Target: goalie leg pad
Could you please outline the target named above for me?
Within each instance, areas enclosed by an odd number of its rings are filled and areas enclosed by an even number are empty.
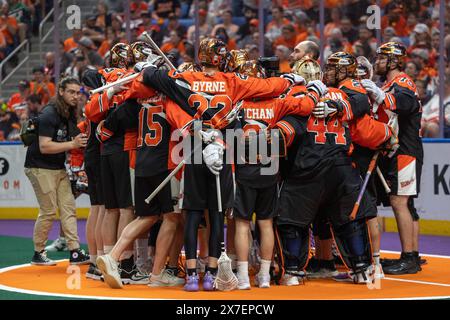
[[[335,229],[335,241],[343,260],[347,267],[352,268],[352,273],[358,276],[360,275],[365,279],[367,274],[367,270],[370,268],[372,261],[371,262],[372,257],[371,252],[372,252],[368,228],[366,221],[363,219],[359,219],[343,225]]]
[[[308,259],[310,243],[309,242],[309,227],[301,227],[290,225],[282,225],[278,227],[279,234],[281,242],[283,254],[285,262],[285,269],[287,273],[296,273],[301,270],[304,269],[307,263]]]

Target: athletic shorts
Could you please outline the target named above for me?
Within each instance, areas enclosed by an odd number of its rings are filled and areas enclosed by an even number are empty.
[[[88,192],[90,200],[91,205],[104,205],[104,199],[102,182],[101,167],[100,161],[85,162],[85,168],[86,174],[88,178]]]
[[[235,217],[245,220],[251,220],[254,212],[257,220],[263,220],[272,218],[275,214],[277,195],[277,184],[268,187],[260,188],[256,188],[237,182],[236,185],[236,195],[234,203],[234,209],[233,213]]]
[[[198,210],[211,209],[218,210],[217,199],[216,180],[216,176],[209,170],[205,164],[186,164],[182,176],[180,190],[180,205],[182,209],[191,210]],[[219,176],[220,177],[221,193],[222,207],[223,213],[228,208],[233,207],[234,193],[234,183],[232,173],[232,168],[230,164],[224,164]]]
[[[385,157],[385,178],[391,189],[391,195],[412,196],[418,196],[420,189],[420,185],[422,165],[415,157],[407,155],[397,155],[390,159]]]
[[[108,155],[101,155],[101,163],[102,181],[105,206],[106,209],[113,209],[117,208],[122,209],[132,207],[133,203],[131,189],[131,183],[129,163],[129,155],[128,151],[121,152]]]
[[[320,212],[321,217],[329,219],[333,226],[338,227],[351,221],[350,216],[362,185],[362,180],[357,169],[354,168],[350,165],[336,165],[325,168],[312,179],[288,179],[284,180],[281,186],[279,199],[277,204],[278,210],[277,225],[287,224],[294,225],[301,227],[308,227],[315,219]],[[367,194],[363,195],[356,217],[357,219],[373,217],[368,209],[368,203]]]
[[[165,173],[150,177],[135,177],[135,212],[136,216],[157,216],[161,214],[174,212],[174,203],[172,199],[171,187],[170,183],[166,184],[152,200],[147,204],[145,200],[160,184],[165,179],[169,173],[165,171]]]

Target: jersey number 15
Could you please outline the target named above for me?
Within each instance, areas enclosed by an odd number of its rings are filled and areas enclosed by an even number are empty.
[[[163,107],[159,106],[147,105],[140,109],[139,116],[139,128],[137,146],[140,147],[145,143],[146,146],[157,146],[161,142],[162,138],[162,134],[163,128],[159,122],[155,119],[155,115],[164,116]]]

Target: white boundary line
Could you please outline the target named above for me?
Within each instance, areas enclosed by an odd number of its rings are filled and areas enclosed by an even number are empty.
[[[446,284],[440,283],[423,281],[417,280],[404,279],[396,278],[386,277],[383,279],[387,280],[398,281],[402,282],[406,282],[422,284],[434,285],[437,286],[450,287],[450,284]]]
[[[19,268],[32,266],[31,263],[25,263],[27,264],[15,265],[3,268],[0,269],[0,274],[6,272],[17,269]],[[61,262],[69,260],[67,259],[62,259],[58,260],[52,260],[55,262]],[[49,267],[53,267],[51,266],[46,266]]]

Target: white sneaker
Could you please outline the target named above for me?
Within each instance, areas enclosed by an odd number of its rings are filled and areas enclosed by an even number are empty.
[[[297,276],[286,274],[285,273],[281,281],[282,286],[283,285],[290,286],[296,286],[300,285],[299,281]]]
[[[372,283],[374,282],[375,272],[374,268],[371,264],[364,272],[364,274],[363,274],[360,272],[356,274],[355,274],[351,271],[350,273],[353,279],[354,283],[359,284],[363,284]]]
[[[260,288],[270,288],[270,274],[262,274],[258,273],[255,278],[255,284]],[[298,283],[298,278],[297,281]]]
[[[60,237],[56,239],[51,243],[51,244],[45,247],[45,250],[49,252],[68,251],[68,248],[66,240],[64,237]]]
[[[96,263],[99,270],[100,270],[104,277],[105,282],[112,288],[122,288],[123,286],[120,275],[119,271],[118,264],[109,254],[97,257]]]
[[[186,282],[184,280],[174,275],[172,271],[171,270],[163,269],[163,271],[158,276],[152,275],[150,277],[148,286],[151,287],[157,287],[176,286],[182,285]]]
[[[238,285],[238,289],[241,290],[250,290],[251,288],[250,282],[248,274],[243,276],[242,276],[238,273],[237,272]]]

